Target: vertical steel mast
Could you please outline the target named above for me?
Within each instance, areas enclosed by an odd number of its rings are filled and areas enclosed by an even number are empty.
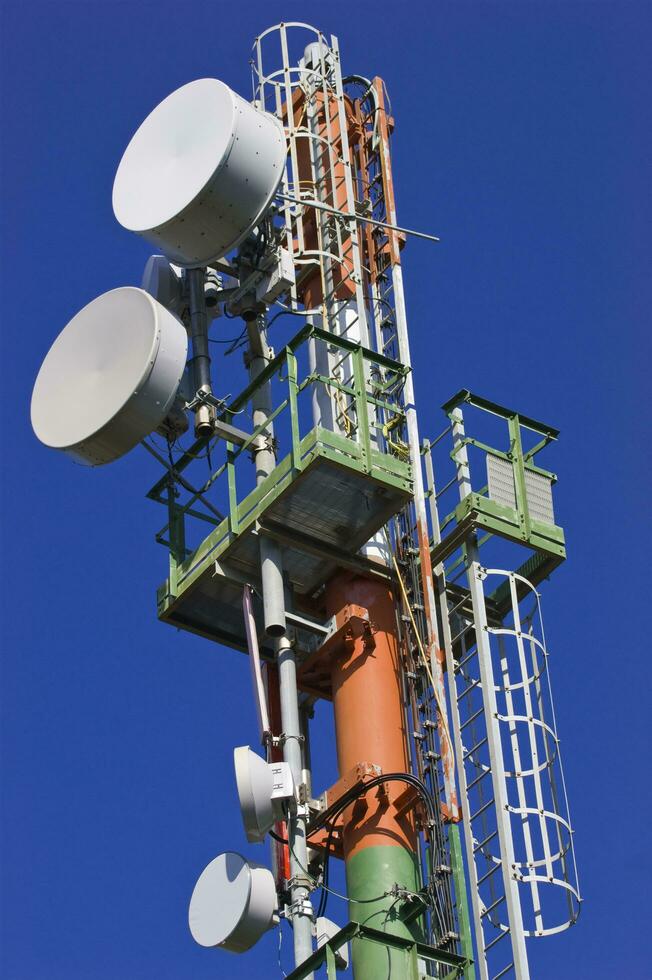
[[[425,767],[415,760],[421,753],[420,736],[425,710],[435,715],[445,803],[426,829],[428,860],[442,869],[454,864],[457,909],[453,909],[451,888],[440,888],[438,916],[448,927],[438,929],[437,942],[449,947],[461,939],[472,976],[471,949],[463,871],[455,823],[459,817],[443,675],[444,654],[439,639],[430,550],[399,247],[389,148],[389,129],[382,82],[352,79],[363,91],[346,95],[341,73],[338,43],[315,32],[297,65],[290,63],[289,33],[303,25],[281,25],[260,36],[255,45],[255,94],[259,105],[275,108],[289,135],[289,167],[284,189],[287,243],[299,272],[293,303],[315,309],[323,328],[371,346],[373,334],[378,352],[384,355],[389,347],[388,324],[394,329],[393,355],[406,370],[400,386],[389,396],[402,414],[392,419],[396,446],[404,438],[413,478],[412,502],[401,517],[378,540],[378,551],[394,580],[392,593],[380,591],[372,603],[381,619],[384,593],[385,619],[398,619],[392,635],[387,674],[381,682],[380,650],[364,669],[364,642],[354,658],[355,669],[346,683],[332,681],[340,773],[369,757],[366,734],[393,730],[386,720],[397,710],[402,718],[395,748],[375,746],[375,764],[387,757],[401,763],[399,771],[410,769],[410,760],[439,796],[435,751]],[[378,896],[386,892],[385,906],[390,909],[393,895],[387,888],[387,875],[406,879],[403,887],[416,895],[422,874],[393,869],[395,848],[377,852],[373,833],[358,831],[355,855],[347,845],[350,834],[345,824],[342,831],[352,912],[360,918],[362,902],[369,903],[369,885],[376,880]],[[369,608],[353,599],[358,591],[369,594],[373,581],[343,573],[327,584],[327,608],[336,624],[348,621],[351,605],[360,605],[369,620]],[[371,700],[360,735],[350,732],[356,716],[353,675],[359,680],[372,673],[357,690],[359,696],[378,685],[386,697]],[[354,968],[360,976],[376,976],[380,965],[368,946],[354,943]],[[370,427],[375,446],[384,441],[382,409],[355,423]],[[418,858],[417,837],[397,828],[390,836],[405,840],[409,866]],[[283,61],[278,67],[268,68],[264,51],[276,34]],[[404,554],[410,554],[412,578],[409,592],[403,584],[398,559]],[[418,665],[433,683],[412,679],[407,663],[419,647]],[[442,821],[452,823],[454,861],[449,860]],[[335,430],[345,431],[348,416],[342,411],[333,413]],[[364,861],[364,898],[356,883],[361,876],[352,869]],[[420,598],[419,626],[408,606],[416,601]],[[359,214],[367,214],[370,222],[363,231],[357,220]],[[419,715],[415,696],[430,702]],[[428,731],[428,745],[433,746],[434,732]]]

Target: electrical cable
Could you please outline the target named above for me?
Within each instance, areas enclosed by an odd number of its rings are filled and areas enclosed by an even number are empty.
[[[314,883],[315,887],[325,888],[327,892],[334,895],[344,901],[356,904],[370,904],[381,900],[387,896],[387,892],[375,897],[363,899],[351,899],[346,895],[342,894],[318,881],[302,863],[295,854],[294,850],[290,846],[290,851],[303,873]]]
[[[404,782],[415,787],[425,802],[431,822],[436,823],[437,813],[435,805],[431,795],[425,784],[417,777],[410,773],[395,772],[376,776],[367,782],[358,787],[354,787],[341,796],[324,821],[325,825],[332,819],[336,819],[342,811],[370,790],[386,782]],[[281,837],[272,831],[268,831],[271,837],[283,844],[288,844],[288,840]],[[307,834],[308,839],[323,828],[321,823]]]
[[[282,940],[283,938],[282,933],[283,919],[280,919],[278,924],[279,936],[278,949],[277,953],[279,970],[283,977],[283,978],[288,977],[282,965]]]
[[[352,788],[340,798],[328,816],[328,831],[321,884],[302,865],[288,841],[273,831],[269,831],[270,836],[278,842],[289,846],[292,854],[304,873],[313,881],[316,887],[321,887],[322,891],[317,912],[317,917],[325,915],[329,893],[343,900],[352,901],[329,886],[329,861],[333,836],[336,830],[335,820],[349,805],[362,797],[368,790],[389,782],[397,781],[406,783],[416,788],[424,801],[432,824],[436,824],[436,809],[432,797],[424,783],[411,773],[389,773],[379,775],[361,786]],[[359,904],[372,903],[386,897],[386,893],[375,898],[352,900]],[[322,827],[320,825],[307,834],[308,841]]]
[[[416,624],[409,600],[404,582],[394,553],[391,548],[391,545],[386,530],[385,533],[388,547],[392,554],[392,560],[398,579],[402,595],[408,614],[410,618],[417,642],[423,663],[428,675],[439,712],[442,728],[446,736],[452,756],[454,757],[454,750],[446,719],[446,712],[444,707],[441,702],[427,656],[425,652],[419,631]]]
[[[324,859],[324,864],[322,874],[322,892],[318,909],[317,916],[324,916],[326,910],[329,892],[330,890],[328,886],[329,878],[329,862],[331,850],[332,840],[335,830],[335,823],[333,822],[330,826],[326,843],[326,847]]]
[[[310,315],[310,311],[306,312],[305,311],[293,310],[284,308],[275,313],[271,318],[266,325],[266,328],[269,329],[274,322],[281,316],[286,315],[292,315],[304,317],[304,318]]]
[[[232,342],[230,347],[225,351],[225,357],[231,354],[240,347],[246,343],[245,335],[247,329],[246,324],[240,335]]]

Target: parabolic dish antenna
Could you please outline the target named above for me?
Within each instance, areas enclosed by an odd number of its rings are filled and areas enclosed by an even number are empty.
[[[267,211],[281,179],[286,155],[286,141],[282,125],[274,116],[253,107],[220,81],[206,77],[189,83],[174,91],[152,111],[133,136],[118,167],[113,188],[113,211],[120,224],[148,240],[175,262],[185,267],[202,266],[223,256],[242,241]]]
[[[76,461],[89,465],[99,465],[118,459],[160,425],[173,404],[185,366],[187,354],[187,333],[181,321],[143,290],[133,287],[121,287],[103,294],[84,307],[67,325],[54,342],[43,363],[36,380],[31,400],[31,419],[35,435],[46,445],[71,455]]]
[[[273,924],[277,903],[277,898],[273,875],[267,868],[247,861],[235,852],[226,852],[214,859],[201,874],[194,888],[190,903],[188,917],[191,934],[198,944],[205,947],[222,947],[234,952],[243,952],[251,948]]]
[[[238,795],[247,838],[249,842],[262,842],[277,818],[272,801],[272,793],[274,789],[274,778],[272,768],[247,746],[234,749],[234,763]]]

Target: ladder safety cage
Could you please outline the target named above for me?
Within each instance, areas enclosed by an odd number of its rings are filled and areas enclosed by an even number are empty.
[[[444,405],[450,424],[435,440],[423,443],[433,535],[432,556],[438,582],[440,617],[445,644],[450,709],[465,832],[465,849],[477,952],[476,966],[481,980],[506,976],[529,977],[525,938],[549,935],[564,930],[576,921],[581,901],[550,681],[549,663],[537,586],[565,557],[563,531],[555,523],[551,490],[556,476],[533,463],[533,458],[558,436],[558,431],[464,390]],[[484,433],[497,424],[508,428],[505,449],[490,446]],[[469,409],[482,434],[482,439],[466,434]],[[440,520],[441,503],[456,495],[460,501]],[[515,557],[519,564],[516,572],[494,564]],[[441,490],[436,487],[434,456],[440,456]],[[482,415],[490,416],[491,426],[483,424]],[[532,552],[523,562],[523,547]]]
[[[298,309],[300,303],[320,320],[322,327],[336,333],[357,334],[364,345],[370,347],[363,274],[350,143],[355,122],[352,102],[344,93],[337,38],[328,39],[309,24],[282,23],[263,32],[255,41],[252,63],[254,98],[259,107],[275,114],[284,126],[288,147],[287,166],[279,189],[278,206],[285,230],[286,246],[295,264],[296,281],[291,293],[291,308]]]

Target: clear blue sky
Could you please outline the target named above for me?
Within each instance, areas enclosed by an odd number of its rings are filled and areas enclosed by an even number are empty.
[[[5,980],[166,980],[277,977],[275,935],[242,959],[194,947],[186,928],[186,906],[196,875],[220,849],[256,850],[245,843],[233,790],[231,749],[256,737],[245,658],[157,623],[154,597],[167,557],[152,539],[161,515],[143,496],[155,471],[140,451],[101,471],[81,469],[38,446],[29,426],[28,402],[36,371],[53,338],[78,308],[108,288],[138,282],[149,250],[113,221],[110,192],[115,168],[129,136],[153,106],[178,85],[211,74],[248,96],[250,43],[258,31],[283,19],[304,19],[339,35],[346,71],[385,77],[396,118],[394,162],[400,222],[441,234],[440,247],[412,242],[403,254],[417,393],[423,432],[439,431],[441,402],[464,385],[556,425],[563,436],[549,461],[558,473],[557,510],[568,534],[569,558],[544,591],[544,605],[585,907],[571,932],[543,942],[532,951],[535,977],[649,978],[650,824],[649,524],[650,287],[650,4],[585,2],[281,3],[3,2],[2,9],[3,372],[2,973]],[[330,783],[335,765],[325,735],[318,751],[317,787]]]

